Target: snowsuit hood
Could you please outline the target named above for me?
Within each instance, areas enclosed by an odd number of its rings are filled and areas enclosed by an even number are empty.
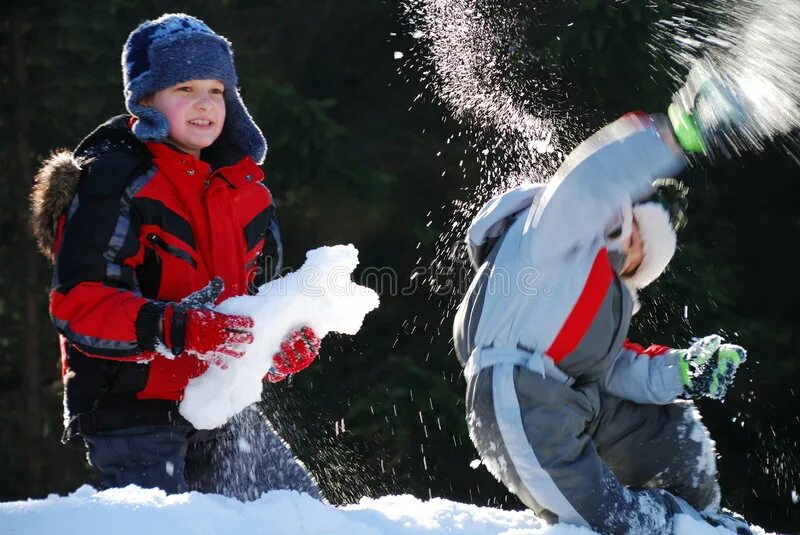
[[[515,217],[522,211],[531,207],[544,190],[545,184],[527,183],[498,195],[489,200],[479,211],[473,220],[467,232],[466,242],[470,261],[476,270],[480,268],[495,243],[505,232]]]

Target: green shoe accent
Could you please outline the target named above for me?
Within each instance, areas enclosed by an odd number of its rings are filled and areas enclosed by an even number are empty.
[[[673,102],[668,109],[668,116],[677,139],[683,149],[687,152],[702,154],[707,154],[701,138],[699,129],[694,118],[691,113],[682,110]]]

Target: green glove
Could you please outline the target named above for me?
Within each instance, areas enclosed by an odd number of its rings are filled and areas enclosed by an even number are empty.
[[[682,148],[687,152],[701,154],[706,154],[706,150],[704,146],[699,128],[693,115],[689,112],[681,109],[677,104],[673,103],[668,107],[668,116],[673,129],[674,134]]]
[[[693,398],[704,396],[714,399],[721,399],[725,396],[727,389],[732,383],[737,369],[746,359],[746,351],[740,346],[732,344],[723,344],[721,336],[711,335],[698,340],[688,349],[682,351],[679,361],[681,376],[685,392],[688,397]]]
[[[723,158],[731,158],[738,155],[744,150],[757,147],[759,142],[753,139],[753,135],[757,132],[753,108],[755,104],[742,89],[737,82],[719,70],[718,66],[711,62],[703,62],[695,65],[687,77],[685,85],[674,94],[668,110],[668,115],[676,140],[687,153],[703,155],[713,161]]]

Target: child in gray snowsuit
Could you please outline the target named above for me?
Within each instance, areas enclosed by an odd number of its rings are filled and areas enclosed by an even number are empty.
[[[658,200],[655,180],[675,176],[685,168],[686,160],[665,117],[630,114],[600,130],[572,152],[547,185],[526,184],[491,199],[478,214],[468,232],[469,254],[477,273],[456,315],[453,341],[467,381],[466,409],[470,435],[487,468],[531,509],[546,520],[583,526],[605,533],[672,534],[676,514],[686,514],[718,524],[745,529],[742,523],[718,513],[720,498],[713,443],[692,402],[676,399],[682,396],[721,398],[746,352],[711,335],[684,351],[661,346],[643,347],[626,339],[629,323],[638,306],[635,293],[661,275],[675,251],[677,214]]]

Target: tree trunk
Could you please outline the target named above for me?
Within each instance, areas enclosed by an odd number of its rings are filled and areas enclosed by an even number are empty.
[[[23,36],[27,23],[23,15],[18,13],[14,17],[11,24],[11,57],[13,66],[12,85],[16,100],[16,111],[14,119],[15,147],[18,176],[23,183],[19,189],[19,214],[20,232],[19,245],[25,271],[25,277],[22,285],[24,318],[21,323],[21,366],[24,406],[22,424],[27,458],[26,483],[28,495],[35,496],[41,492],[42,482],[42,419],[41,408],[42,386],[39,347],[40,316],[39,305],[39,261],[29,229],[27,211],[28,202],[27,197],[32,181],[30,130],[30,113],[27,100],[27,72]]]

